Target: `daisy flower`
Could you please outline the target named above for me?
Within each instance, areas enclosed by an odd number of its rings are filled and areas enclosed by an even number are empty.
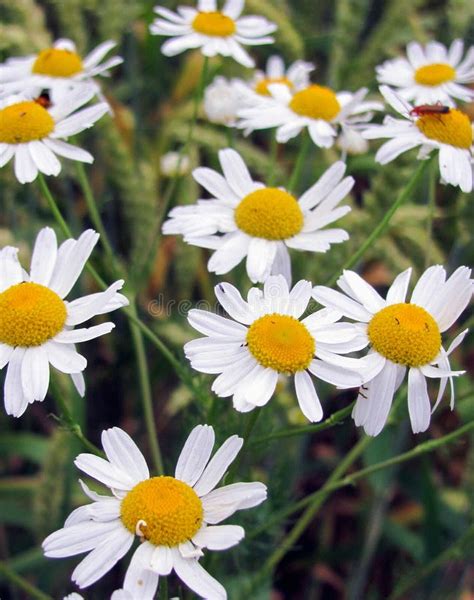
[[[23,95],[12,95],[0,101],[0,168],[14,158],[14,169],[16,177],[20,183],[33,182],[39,173],[57,176],[61,169],[61,164],[56,155],[83,162],[92,163],[94,159],[89,152],[65,142],[67,138],[89,128],[108,111],[108,105],[104,102],[94,104],[81,110],[76,110],[91,100],[95,94],[94,88],[90,86],[82,86],[74,89],[54,88],[51,93],[49,106],[44,106],[40,99],[32,100]]]
[[[387,101],[404,119],[395,119],[389,116],[385,117],[383,125],[368,125],[363,134],[366,139],[392,138],[380,147],[376,155],[376,160],[382,164],[387,164],[404,152],[420,146],[420,153],[419,158],[425,158],[434,150],[439,152],[439,166],[442,178],[446,182],[459,187],[465,192],[470,192],[473,187],[473,180],[471,163],[473,155],[473,132],[472,125],[468,116],[457,109],[450,109],[445,113],[424,114],[418,115],[415,108],[387,86],[381,86],[380,90]]]
[[[257,506],[266,499],[266,486],[259,482],[231,484],[215,489],[242,447],[243,439],[235,435],[228,438],[210,460],[216,437],[213,428],[207,425],[199,425],[192,430],[179,457],[174,476],[151,477],[145,459],[129,435],[117,427],[102,432],[102,444],[108,460],[89,454],[80,454],[74,463],[80,470],[110,488],[111,496],[100,495],[92,491],[80,480],[84,492],[94,502],[74,510],[66,521],[64,527],[48,536],[42,544],[46,557],[61,558],[89,552],[72,573],[72,580],[82,589],[100,579],[126,554],[137,537],[140,543],[134,553],[125,577],[124,590],[140,600],[152,600],[155,596],[160,576],[169,575],[173,569],[177,576],[198,595],[211,600],[223,600],[227,597],[225,589],[200,566],[199,561],[205,548],[212,550],[225,550],[239,543],[245,534],[242,527],[234,525],[217,525],[237,511]]]
[[[412,101],[416,104],[433,104],[437,102],[450,106],[456,106],[454,99],[459,99],[466,102],[474,100],[474,91],[464,84],[474,83],[474,47],[470,48],[463,61],[464,44],[462,40],[456,38],[448,49],[440,42],[432,41],[423,46],[416,42],[409,43],[406,50],[406,58],[397,58],[387,61],[376,67],[377,78],[380,83],[396,87],[399,95],[406,100]]]
[[[211,388],[220,397],[233,396],[233,407],[240,412],[247,412],[266,404],[274,394],[279,375],[293,376],[297,398],[301,409],[307,419],[313,422],[322,420],[323,410],[310,374],[341,388],[357,387],[363,383],[365,371],[370,370],[372,360],[357,359],[339,356],[364,347],[366,341],[361,338],[356,327],[349,323],[337,323],[342,314],[337,310],[323,309],[300,320],[308,305],[311,295],[311,283],[302,279],[290,290],[283,276],[272,276],[265,281],[264,289],[252,288],[245,302],[236,288],[227,282],[215,286],[216,298],[231,318],[225,318],[207,311],[192,309],[188,315],[188,322],[205,337],[186,343],[184,350],[194,369],[207,374],[219,374]]]
[[[265,96],[270,96],[268,86],[274,84],[281,84],[285,85],[291,90],[297,90],[308,87],[310,83],[309,75],[316,67],[311,63],[300,60],[295,61],[286,70],[283,58],[277,55],[272,55],[267,61],[265,71],[257,70],[253,79],[250,83],[250,88],[258,94]]]
[[[74,328],[95,316],[107,313],[127,305],[129,301],[117,291],[122,288],[124,282],[120,280],[111,285],[106,291],[85,296],[69,302],[64,299],[69,293],[78,279],[99,237],[95,231],[87,230],[77,240],[68,239],[58,247],[55,232],[46,226],[39,233],[35,242],[29,275],[21,266],[17,257],[18,249],[8,245],[0,251],[0,368],[8,367],[4,388],[5,407],[7,414],[19,417],[24,413],[29,403],[43,401],[48,390],[51,365],[61,372],[70,374],[79,393],[84,396],[85,386],[82,372],[87,366],[87,360],[75,350],[75,344],[96,338],[108,333],[114,328],[114,324],[109,322],[86,328]]]
[[[363,426],[368,435],[377,436],[383,428],[391,407],[393,397],[408,371],[408,407],[413,433],[425,432],[430,423],[431,408],[426,378],[440,378],[440,387],[433,411],[442,399],[448,378],[451,385],[451,409],[454,404],[453,377],[464,373],[451,371],[449,355],[463,340],[467,330],[458,335],[446,351],[443,347],[441,334],[451,327],[470,301],[472,293],[471,269],[460,267],[447,280],[445,268],[438,265],[427,269],[416,284],[409,303],[405,300],[412,270],[408,268],[395,279],[388,292],[385,300],[364,280],[353,271],[345,271],[337,283],[343,293],[321,286],[315,286],[312,296],[322,305],[341,312],[347,317],[356,321],[361,336],[365,336],[366,345],[370,345],[370,355],[376,359],[372,377],[360,388],[353,415],[356,425]]]
[[[165,56],[174,56],[186,50],[200,48],[203,55],[210,57],[218,55],[230,56],[245,67],[253,67],[255,63],[248,53],[243,49],[241,45],[261,45],[274,43],[274,39],[269,35],[277,29],[276,25],[263,17],[253,15],[241,17],[244,6],[244,0],[226,0],[222,9],[218,9],[216,0],[198,0],[197,8],[179,6],[176,13],[162,6],[156,6],[154,10],[160,16],[149,26],[152,34],[172,37],[160,48]]]
[[[210,122],[231,127],[235,125],[240,102],[239,85],[236,80],[228,80],[221,76],[217,76],[209,86],[205,89],[203,103],[203,108],[207,118]]]
[[[267,84],[269,96],[254,94],[246,99],[246,106],[240,110],[238,127],[250,131],[272,128],[277,128],[276,138],[279,143],[285,143],[307,129],[315,145],[326,148],[332,146],[340,127],[351,127],[361,122],[365,122],[371,118],[371,111],[381,109],[382,105],[377,102],[363,102],[368,90],[364,87],[355,93],[345,92],[335,93],[331,88],[313,84],[299,90],[291,90],[288,85],[280,83]]]
[[[199,168],[193,171],[194,179],[213,195],[212,199],[198,201],[197,205],[176,207],[169,214],[170,219],[163,224],[163,234],[182,234],[186,243],[215,250],[208,264],[208,270],[219,275],[229,272],[246,257],[247,272],[252,282],[262,282],[271,274],[282,274],[291,281],[291,267],[288,248],[313,252],[326,252],[331,244],[343,242],[349,237],[344,229],[324,228],[351,211],[349,206],[337,206],[352,188],[354,183],[353,177],[343,178],[346,166],[343,162],[337,162],[328,169],[315,184],[298,199],[289,192],[281,188],[265,187],[262,183],[253,181],[240,155],[231,148],[219,151],[219,158],[224,176],[208,168]]]
[[[38,95],[43,89],[52,89],[59,85],[72,85],[76,86],[82,83],[92,84],[97,93],[98,88],[93,79],[96,75],[108,76],[110,69],[122,63],[123,59],[119,56],[114,56],[102,62],[106,54],[116,46],[115,42],[109,40],[99,45],[83,59],[77,52],[74,42],[68,39],[59,39],[49,48],[43,50],[36,54],[24,57],[16,57],[8,59],[5,63],[0,64],[0,94],[25,93],[30,92],[34,95]]]

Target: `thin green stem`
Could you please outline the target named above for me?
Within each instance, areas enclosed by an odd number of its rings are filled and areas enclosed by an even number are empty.
[[[394,214],[404,203],[412,193],[425,172],[429,167],[433,159],[423,160],[414,173],[406,186],[401,192],[391,207],[386,213],[384,217],[360,247],[342,267],[324,285],[331,286],[335,284],[341,272],[356,265],[365,253],[387,228]]]
[[[275,135],[272,135],[270,143],[270,155],[269,168],[267,176],[267,185],[270,187],[274,185],[277,165],[278,153],[279,146]]]
[[[159,587],[159,600],[167,600],[169,599],[168,586],[168,581],[167,577],[162,577],[160,578]]]
[[[421,581],[432,574],[439,568],[446,563],[453,560],[464,560],[466,551],[473,547],[474,541],[474,524],[472,524],[464,534],[458,538],[458,540],[427,564],[415,570],[410,574],[402,578],[400,583],[389,597],[388,600],[395,600],[405,595],[407,591],[413,588]]]
[[[95,228],[100,235],[100,240],[112,268],[118,274],[116,255],[112,247],[107,233],[98,209],[97,204],[82,162],[77,162],[77,169],[78,179],[84,196],[91,220]]]
[[[433,242],[433,223],[436,206],[436,191],[438,174],[436,165],[433,163],[428,173],[428,212],[426,226],[425,258],[425,270],[430,265],[431,259],[431,254]]]
[[[318,496],[314,496],[306,510],[283,540],[266,561],[261,571],[262,575],[269,574],[299,538],[311,521],[312,521],[331,491],[331,485],[337,481],[358,458],[373,439],[367,436],[363,436],[359,441],[344,458],[333,471],[321,490]]]
[[[233,481],[235,476],[239,470],[244,454],[244,450],[248,447],[250,438],[260,414],[264,409],[260,407],[255,409],[247,415],[247,418],[244,427],[242,436],[243,440],[243,444],[241,449],[237,458],[230,469],[227,477],[225,482],[229,483]]]
[[[39,600],[54,600],[53,597],[44,593],[21,576],[16,573],[4,562],[0,562],[0,577],[7,580],[15,586],[28,594],[28,598]]]
[[[40,171],[38,177],[38,181],[42,192],[48,203],[50,209],[54,217],[61,229],[66,238],[73,237],[72,233],[68,225],[64,219],[55,200],[52,195],[44,177]]]
[[[274,440],[293,437],[303,434],[312,434],[332,427],[342,422],[345,418],[351,414],[354,404],[353,402],[352,404],[334,413],[324,421],[318,424],[295,427],[289,429],[277,431],[267,435],[256,438],[252,442],[252,446],[268,442]]]
[[[148,365],[142,331],[135,323],[130,322],[131,335],[137,364],[142,403],[151,453],[156,472],[161,476],[164,472],[163,463],[158,438],[154,416],[152,395]],[[132,313],[136,312],[135,302],[133,299],[130,305]]]
[[[81,442],[87,450],[99,456],[104,456],[103,452],[98,448],[84,436],[81,426],[74,420],[71,411],[64,398],[61,390],[54,380],[51,381],[51,388],[53,396],[62,417],[59,417],[59,421],[61,425]]]
[[[381,470],[403,463],[435,450],[458,439],[458,438],[474,429],[474,420],[453,432],[435,440],[429,440],[420,444],[411,450],[386,460],[367,467],[328,485],[280,511],[274,515],[260,527],[249,533],[247,537],[252,538],[268,530],[276,524],[283,521],[296,512],[309,505],[314,500],[320,497],[326,497],[327,492],[331,492],[354,484],[361,479]]]
[[[301,145],[300,148],[295,165],[288,184],[288,191],[295,193],[297,188],[308,152],[312,142],[308,132],[304,131],[302,137]]]

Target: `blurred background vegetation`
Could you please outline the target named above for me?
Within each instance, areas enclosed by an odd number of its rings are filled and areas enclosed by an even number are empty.
[[[169,60],[158,51],[163,39],[148,35],[154,1],[131,0],[0,0],[0,60],[37,51],[61,36],[73,39],[83,55],[105,39],[114,39],[125,61],[102,86],[115,114],[103,119],[79,141],[97,157],[88,173],[113,245],[128,274],[126,292],[138,295],[141,315],[181,358],[183,342],[196,336],[185,321],[185,312],[203,298],[213,306],[215,278],[206,272],[207,252],[159,235],[169,181],[160,171],[160,156],[184,143],[203,57],[193,52]],[[375,600],[389,598],[449,600],[474,598],[474,537],[461,537],[474,526],[474,439],[471,435],[432,454],[362,480],[357,486],[335,492],[273,576],[251,591],[251,598]],[[300,58],[316,62],[315,81],[351,91],[365,85],[377,97],[374,66],[402,52],[409,40],[450,42],[460,36],[468,45],[474,43],[474,3],[470,0],[247,0],[245,12],[265,15],[279,25],[275,47],[254,48],[260,68],[271,53],[281,53],[287,62]],[[85,503],[71,459],[82,450],[50,397],[43,403],[32,404],[22,419],[9,418],[0,410],[0,559],[56,599],[74,590],[69,578],[76,560],[44,560],[39,545],[46,534],[60,527],[72,507]],[[291,519],[267,528],[269,516],[300,497],[318,489],[361,436],[349,418],[343,424],[322,433],[250,446],[240,464],[239,479],[266,481],[270,491],[268,503],[234,520],[245,526],[250,538],[232,551],[206,561],[206,567],[224,583],[232,600],[240,598],[250,576],[292,524]],[[128,325],[124,317],[115,313],[115,333],[85,346],[87,393],[84,403],[76,397],[66,378],[55,377],[56,392],[62,394],[89,439],[98,444],[101,430],[115,424],[129,431],[146,454],[147,445]],[[340,222],[352,238],[324,255],[293,254],[294,276],[324,283],[350,257],[385,213],[414,170],[416,153],[408,153],[384,168],[375,165],[373,147],[368,154],[348,157],[348,171],[356,178],[351,213]],[[424,180],[408,205],[398,211],[388,232],[368,253],[360,271],[383,292],[397,272],[412,264],[417,275],[425,268],[429,182]],[[195,375],[205,394],[204,401],[198,404],[154,348],[146,347],[152,376],[155,416],[167,467],[170,472],[189,429],[204,419],[212,402],[209,379]],[[469,376],[457,381],[458,404],[453,413],[445,400],[438,410],[428,433],[414,437],[410,432],[404,403],[382,434],[369,445],[356,465],[367,466],[406,450],[425,439],[436,438],[474,419],[474,396]],[[443,262],[450,271],[460,264],[472,264],[474,213],[472,198],[451,187],[438,185],[430,262]],[[35,184],[19,186],[9,165],[0,171],[0,245],[18,245],[25,265],[38,229],[52,220]],[[75,169],[65,162],[60,177],[49,182],[75,234],[90,225]],[[283,386],[257,423],[254,439],[290,425],[304,424],[291,388]],[[217,150],[229,144],[229,130],[207,123],[202,113],[189,152],[191,164],[217,167]],[[270,131],[245,138],[230,131],[230,137],[256,176],[263,178],[268,169]],[[214,402],[214,422],[220,440],[244,429],[242,416],[234,412],[228,399]],[[315,150],[305,165],[301,190],[312,184],[324,169],[340,156],[338,149]],[[89,599],[105,599],[123,581],[124,561],[84,596]],[[181,177],[170,203],[193,203],[201,192],[191,177]],[[284,185],[297,149],[297,141],[279,149],[278,184]],[[218,57],[211,61],[211,73],[249,78],[252,72]],[[323,396],[326,416],[353,400],[353,393],[332,395],[328,388]],[[454,361],[472,373],[473,351],[469,339]],[[1,600],[29,598],[0,579]],[[242,267],[224,277],[244,290],[250,286]],[[94,291],[94,283],[84,273],[78,292]],[[98,248],[94,258],[103,275],[111,278]],[[399,596],[397,591],[406,581],[414,584]],[[171,581],[171,593],[178,592],[178,583]],[[179,2],[161,2],[173,9]]]

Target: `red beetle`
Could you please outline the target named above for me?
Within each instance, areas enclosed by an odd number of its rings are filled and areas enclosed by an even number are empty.
[[[439,101],[438,103],[431,105],[427,104],[416,106],[410,111],[410,115],[419,117],[424,115],[437,114],[446,114],[450,112],[450,107],[442,105]]]

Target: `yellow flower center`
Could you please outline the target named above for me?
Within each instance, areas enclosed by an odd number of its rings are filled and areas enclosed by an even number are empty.
[[[46,109],[34,101],[24,101],[6,107],[0,110],[0,143],[15,144],[23,143],[44,138],[53,131],[55,124],[53,119]]]
[[[40,346],[60,332],[64,327],[67,315],[65,304],[55,292],[45,286],[35,283],[26,282],[12,286],[0,294],[0,342],[13,347],[27,347]]]
[[[238,228],[251,236],[271,240],[281,240],[289,238],[300,232],[304,223],[303,214],[296,199],[288,192],[275,188],[264,188],[255,191],[244,197],[235,210],[234,217]]]
[[[32,67],[32,72],[36,74],[57,77],[70,77],[83,71],[83,66],[81,58],[77,53],[64,49],[52,48],[48,48],[39,53]]]
[[[310,86],[294,95],[289,105],[292,111],[299,115],[315,119],[320,119],[328,121],[332,120],[339,114],[341,107],[335,93],[329,88],[317,85],[310,85]]]
[[[435,63],[433,64],[424,66],[417,69],[414,76],[416,82],[422,85],[429,86],[436,86],[446,82],[453,81],[456,77],[456,71],[450,64]]]
[[[220,12],[217,11],[213,12],[199,12],[194,19],[192,23],[193,30],[208,36],[225,37],[232,35],[236,30],[235,22],[229,17]]]
[[[126,528],[132,533],[136,533],[156,546],[175,546],[192,538],[200,528],[203,520],[203,509],[201,500],[193,489],[185,483],[170,476],[152,477],[139,483],[126,495],[121,504],[121,519]]]
[[[269,91],[268,86],[274,84],[282,84],[286,85],[290,89],[294,88],[292,82],[286,77],[282,77],[280,78],[266,78],[261,80],[257,83],[255,87],[255,91],[259,94],[265,96],[271,96]]]
[[[315,341],[304,324],[290,316],[274,313],[265,315],[253,322],[248,331],[246,339],[250,352],[263,367],[268,367],[281,373],[292,374],[307,368],[313,358],[315,350]]]
[[[370,322],[368,328],[368,337],[374,349],[392,362],[410,367],[417,367],[428,364],[437,356],[441,347],[441,337],[438,325],[431,315],[423,308],[413,304],[405,303],[390,305],[376,313]]]
[[[456,109],[451,109],[447,114],[430,114],[422,115],[416,122],[417,127],[427,138],[459,148],[469,149],[473,142],[473,136],[472,125],[468,116],[462,112]]]

